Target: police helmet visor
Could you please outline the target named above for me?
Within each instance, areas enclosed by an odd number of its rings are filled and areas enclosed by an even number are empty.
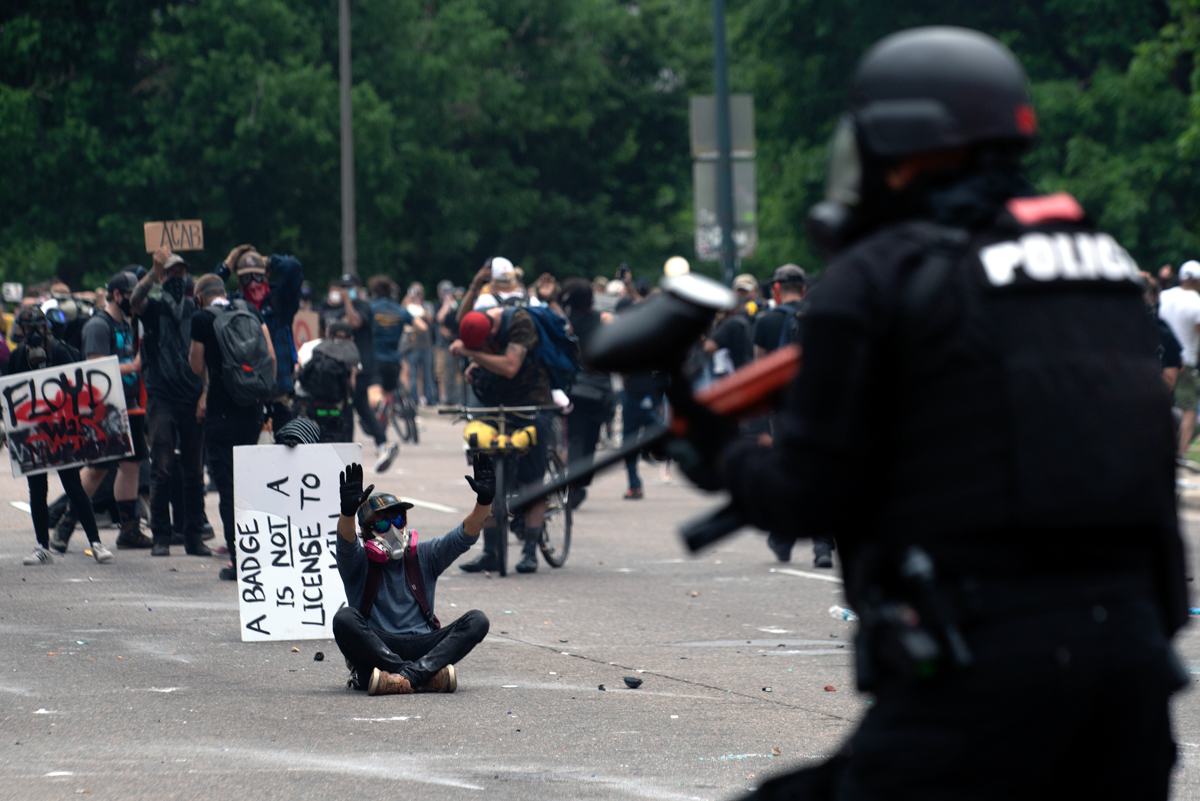
[[[862,165],[856,135],[854,118],[848,114],[843,114],[835,129],[830,143],[826,185],[826,200],[848,207],[855,207],[861,199]]]

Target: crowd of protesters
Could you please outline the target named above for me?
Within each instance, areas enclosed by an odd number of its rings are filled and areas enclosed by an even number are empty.
[[[158,557],[181,545],[187,554],[207,556],[215,533],[204,512],[205,469],[218,498],[225,545],[214,553],[233,553],[233,447],[258,443],[297,416],[315,421],[315,435],[324,441],[351,441],[355,418],[376,444],[375,470],[385,472],[399,449],[386,430],[391,404],[557,405],[564,413],[569,460],[586,459],[606,443],[617,444],[669,419],[663,374],[608,375],[582,364],[568,395],[552,389],[545,370],[532,355],[539,337],[529,311],[544,308],[562,317],[584,351],[591,336],[624,310],[657,292],[657,278],[689,272],[688,261],[673,256],[660,271],[636,277],[624,263],[612,275],[560,280],[545,272],[527,284],[523,270],[504,257],[490,259],[466,288],[441,280],[431,300],[419,281],[402,288],[392,277],[344,275],[318,297],[294,255],[263,255],[243,244],[206,274],[166,249],[154,253],[150,269],[131,264],[94,292],[72,292],[59,281],[25,289],[15,316],[1,309],[0,362],[13,371],[34,368],[21,350],[38,331],[55,344],[50,361],[118,357],[135,452],[124,459],[63,472],[65,496],[48,506],[44,478],[29,481],[38,546],[25,563],[42,564],[67,551],[73,530],[82,522],[95,558],[110,561],[113,554],[99,542],[96,520],[106,509],[118,527],[117,548],[147,548]],[[732,282],[739,305],[721,316],[692,350],[681,372],[698,389],[798,339],[810,279],[800,267],[787,263],[764,282],[743,273]],[[1173,330],[1183,343],[1178,391],[1185,409],[1181,438],[1193,429],[1200,385],[1195,359],[1200,338],[1200,264],[1188,263],[1162,301],[1165,337]],[[220,328],[239,324],[255,332],[268,386],[250,403],[226,385]],[[541,480],[550,433],[544,431],[518,478]],[[484,553],[462,568],[469,571],[495,568],[494,526],[484,524]],[[299,310],[317,312],[316,338],[295,343],[292,323]],[[646,496],[637,454],[626,458],[627,501]],[[535,543],[541,523],[536,503],[513,527],[528,543]],[[743,425],[743,435],[769,443],[773,423],[768,417]],[[814,565],[832,567],[833,541],[814,539]],[[768,544],[781,561],[791,560],[791,540],[771,537]],[[570,505],[577,508],[587,498],[587,480],[570,489]],[[533,548],[527,548],[518,570],[536,570]],[[671,481],[669,464],[659,463],[661,481]],[[545,429],[556,415],[546,414],[535,423]],[[220,578],[237,578],[231,563]],[[148,517],[151,537],[141,530]]]

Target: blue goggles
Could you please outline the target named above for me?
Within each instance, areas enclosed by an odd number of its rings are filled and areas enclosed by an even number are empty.
[[[406,518],[405,514],[401,513],[390,519],[381,519],[374,522],[373,525],[374,531],[379,534],[383,534],[393,527],[398,531],[403,530],[406,526]]]

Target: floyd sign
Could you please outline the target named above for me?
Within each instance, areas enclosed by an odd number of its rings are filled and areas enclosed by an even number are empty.
[[[0,403],[14,477],[34,475],[87,463],[130,456],[134,451],[117,357],[99,359],[50,367],[0,378]]]
[[[198,220],[181,220],[179,221],[144,222],[144,233],[146,252],[151,253],[162,247],[166,247],[173,251],[204,250],[202,221]]]
[[[234,476],[238,590],[242,640],[246,642],[332,638],[332,617],[346,601],[344,588],[336,565],[337,522],[340,514],[339,475],[345,465],[361,460],[361,445],[350,443],[301,445],[291,448],[282,445],[240,446],[234,448]]]

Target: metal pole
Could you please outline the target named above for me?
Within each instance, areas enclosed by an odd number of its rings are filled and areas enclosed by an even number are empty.
[[[356,252],[356,223],[351,92],[351,62],[350,9],[349,0],[339,0],[339,41],[341,169],[342,253],[344,273],[357,275]]]
[[[726,43],[725,10],[724,0],[713,0],[713,21],[717,143],[718,153],[716,183],[718,223],[721,229],[720,264],[725,285],[731,286],[735,275],[736,248],[733,241],[734,216],[731,150],[731,132]]]

